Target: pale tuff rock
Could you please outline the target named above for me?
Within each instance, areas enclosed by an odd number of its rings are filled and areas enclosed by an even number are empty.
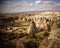
[[[50,44],[46,47],[49,48],[60,48],[60,40],[52,40],[48,43]]]
[[[60,38],[60,28],[58,29],[57,29],[53,31],[50,32],[50,37],[49,35],[48,39],[55,39]]]
[[[57,29],[53,31],[50,32],[50,37],[49,35],[48,40],[52,40],[50,41],[49,42],[49,46],[48,44],[47,48],[60,48],[60,28],[58,29]]]
[[[37,28],[34,21],[32,19],[30,26],[28,30],[28,33],[33,34],[37,32]]]
[[[40,48],[60,48],[60,28],[58,29],[57,29],[53,31],[50,32],[50,35],[47,39],[43,40],[43,43],[42,41],[39,47]]]
[[[42,30],[46,31],[48,30],[48,26],[46,22],[39,22],[37,26],[39,27],[37,27],[40,31],[40,29],[44,29]]]
[[[51,28],[51,30],[55,30],[59,28],[56,22],[54,22]]]

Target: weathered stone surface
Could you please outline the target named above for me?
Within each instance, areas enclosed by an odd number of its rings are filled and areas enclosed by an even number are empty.
[[[60,28],[58,29],[57,29],[53,31],[50,32],[50,37],[49,35],[48,39],[59,39],[60,37]]]
[[[33,34],[37,32],[37,28],[34,21],[31,21],[30,28],[29,26],[28,33]]]
[[[55,29],[59,28],[56,22],[55,21],[51,27],[51,30],[57,30]]]
[[[53,31],[50,32],[50,35],[47,39],[43,40],[43,43],[42,41],[39,47],[40,48],[60,48],[60,28],[58,29],[57,29]]]
[[[49,43],[49,44],[47,48],[60,48],[60,40],[51,40]]]

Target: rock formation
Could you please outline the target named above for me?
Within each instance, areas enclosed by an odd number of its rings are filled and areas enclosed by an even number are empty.
[[[50,37],[49,35],[48,39],[58,39],[56,38],[60,37],[60,28],[58,29],[57,29],[53,31],[50,32]]]
[[[53,31],[50,32],[50,35],[47,39],[43,40],[43,43],[42,41],[39,47],[40,48],[60,48],[60,28],[58,29],[57,29]]]
[[[56,30],[58,27],[57,23],[55,21],[51,27],[51,30]]]
[[[34,21],[32,19],[30,26],[28,30],[28,33],[33,34],[35,34],[37,32],[37,28]]]

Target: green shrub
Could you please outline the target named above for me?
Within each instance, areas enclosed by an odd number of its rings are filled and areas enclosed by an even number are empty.
[[[49,34],[48,32],[44,32],[43,36],[45,37],[46,35],[48,38]]]
[[[31,41],[29,41],[24,44],[25,46],[25,48],[38,48],[38,46],[35,42]]]

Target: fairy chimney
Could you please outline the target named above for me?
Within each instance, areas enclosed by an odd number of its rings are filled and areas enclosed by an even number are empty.
[[[28,33],[33,34],[35,34],[37,32],[37,28],[35,23],[34,20],[32,20],[29,27],[28,32]]]

